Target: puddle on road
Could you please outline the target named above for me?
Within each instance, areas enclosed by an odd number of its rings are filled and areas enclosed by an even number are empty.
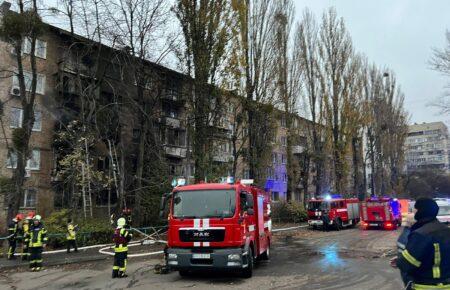
[[[318,253],[323,256],[319,261],[319,265],[322,267],[338,266],[342,266],[346,264],[346,262],[341,256],[336,245],[332,244],[333,245],[328,245],[324,247],[322,247],[318,249]]]
[[[333,267],[342,266],[351,263],[348,259],[370,259],[379,258],[381,254],[362,250],[357,250],[355,249],[351,250],[340,247],[338,243],[323,245],[300,241],[294,241],[292,236],[286,236],[283,241],[282,246],[277,246],[280,248],[290,248],[289,252],[291,253],[290,258],[292,262],[301,261],[315,264],[320,268],[325,270]],[[295,249],[295,256],[291,252],[294,247]]]

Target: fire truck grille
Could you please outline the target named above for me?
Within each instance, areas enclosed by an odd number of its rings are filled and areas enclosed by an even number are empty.
[[[179,233],[180,240],[183,242],[220,242],[224,241],[225,234],[225,230],[223,229],[210,229],[200,230],[191,229],[187,230],[180,230]]]

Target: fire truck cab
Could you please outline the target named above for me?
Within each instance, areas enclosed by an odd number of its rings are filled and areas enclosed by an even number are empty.
[[[312,228],[322,227],[324,228],[333,227],[338,230],[342,229],[342,228],[356,225],[359,221],[359,201],[355,198],[344,198],[339,195],[328,195],[317,199],[314,198],[309,200],[307,205],[308,215],[308,225]]]
[[[401,206],[399,201],[395,198],[383,197],[380,198],[376,197],[372,197],[361,203],[361,229],[380,228],[388,230],[393,230],[400,226],[402,222],[401,210]]]
[[[256,260],[268,260],[270,255],[271,235],[270,200],[268,193],[254,186],[250,185],[251,181],[243,181],[232,184],[206,183],[175,187],[171,194],[166,197],[168,207],[168,244],[166,250],[166,261],[169,268],[178,271],[182,277],[192,271],[201,270],[223,270],[240,272],[242,276],[248,278],[252,276],[253,265]]]

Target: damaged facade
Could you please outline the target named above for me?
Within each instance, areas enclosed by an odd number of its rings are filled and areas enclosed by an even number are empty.
[[[178,177],[193,178],[194,169],[189,142],[189,97],[192,83],[188,76],[150,62],[145,62],[139,80],[133,61],[126,49],[118,50],[105,46],[47,24],[45,32],[39,39],[36,52],[38,69],[35,111],[35,122],[31,139],[31,155],[27,165],[22,211],[35,210],[45,217],[54,209],[66,207],[75,203],[83,207],[85,214],[110,212],[116,207],[131,206],[139,200],[136,195],[138,184],[137,176],[146,161],[138,154],[147,148],[156,152],[154,159],[163,156],[166,172],[160,174],[170,179]],[[12,135],[15,128],[21,127],[22,117],[17,78],[14,74],[16,63],[11,46],[0,40],[0,62],[2,73],[0,80],[0,99],[3,105],[0,145],[0,177],[11,178],[14,167],[14,153],[11,149]],[[249,171],[245,159],[234,151],[234,145],[245,147],[240,139],[245,133],[245,124],[241,124],[243,134],[237,135],[236,111],[241,110],[239,98],[233,97],[223,102],[217,116],[211,117],[211,128],[214,132],[214,149],[212,160],[218,173],[224,176],[234,173],[236,179],[248,178]],[[287,191],[286,152],[286,131],[283,118],[278,116],[276,120],[271,161],[267,169],[266,188],[271,191],[273,200],[285,200]],[[296,117],[295,126],[298,130],[298,142],[292,150],[300,167],[307,147],[307,120]],[[307,170],[309,189],[299,180],[297,200],[300,192],[311,194],[313,190],[314,174]],[[138,86],[142,86],[142,99],[138,95]],[[78,170],[69,171],[71,161]],[[0,222],[5,221],[3,209],[0,214]],[[86,183],[85,177],[93,178],[95,182]],[[95,139],[89,133],[90,129],[96,131]],[[145,180],[146,172],[140,172],[141,179]],[[4,209],[3,200],[3,196],[0,200],[0,206]],[[73,149],[79,147],[81,153]]]

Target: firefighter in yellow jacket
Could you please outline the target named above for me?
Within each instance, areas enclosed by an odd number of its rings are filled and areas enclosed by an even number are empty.
[[[47,240],[47,232],[43,225],[41,221],[41,215],[36,215],[33,220],[33,224],[30,229],[29,247],[30,255],[30,267],[31,271],[40,271],[42,268],[42,254],[43,250],[46,246]]]
[[[75,252],[78,252],[77,246],[76,237],[77,226],[73,225],[72,221],[73,220],[69,219],[67,225],[66,241],[67,245],[67,253],[71,253],[70,252],[71,247],[73,247]]]
[[[123,278],[128,276],[125,274],[127,263],[128,244],[132,237],[132,235],[126,227],[126,218],[119,218],[117,221],[117,227],[114,233],[113,241],[115,245],[114,249],[115,253],[114,258],[114,262],[112,274],[112,278]]]
[[[29,257],[29,245],[30,229],[33,216],[28,215],[24,221],[23,222],[22,229],[23,233],[22,248],[22,260],[27,260]]]

